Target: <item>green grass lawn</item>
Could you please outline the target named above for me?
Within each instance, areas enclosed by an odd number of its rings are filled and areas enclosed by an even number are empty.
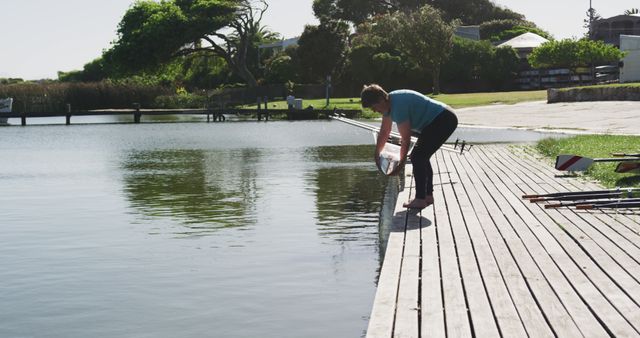
[[[502,92],[471,93],[457,94],[442,94],[431,97],[445,103],[454,108],[458,108],[496,104],[514,104],[520,102],[546,100],[547,98],[547,90],[538,90],[534,91],[524,91]]]
[[[617,152],[636,153],[640,152],[640,136],[595,135],[582,135],[573,137],[560,139],[546,139],[539,142],[536,147],[541,153],[553,159],[560,154],[570,154],[593,158],[607,158],[612,157],[611,153]],[[595,163],[584,173],[589,177],[596,179],[605,186],[610,187],[640,187],[640,173],[634,173],[619,174],[614,172],[617,163]]]
[[[545,100],[547,99],[546,90],[538,90],[536,91],[493,92],[479,93],[449,94],[441,94],[434,96],[428,95],[431,97],[447,104],[454,108],[478,106],[496,104],[514,104],[519,102]],[[372,118],[379,117],[380,115],[368,109],[362,109],[359,96],[354,98],[331,98],[329,106],[326,106],[326,99],[317,99],[303,100],[303,107],[313,106],[316,109],[351,109],[362,110],[361,118]],[[269,103],[269,109],[286,109],[287,105],[286,101],[275,101]],[[245,105],[243,108],[255,107],[255,105]]]

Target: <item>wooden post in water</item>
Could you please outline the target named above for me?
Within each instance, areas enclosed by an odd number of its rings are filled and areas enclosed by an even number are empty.
[[[71,115],[71,104],[66,104],[66,125],[70,125]]]
[[[26,101],[23,102],[23,107],[21,119],[21,124],[22,126],[26,126],[26,115],[27,111],[26,106]]]
[[[139,103],[135,103],[133,104],[135,109],[134,116],[134,123],[140,123],[141,116],[140,109],[140,105]]]
[[[262,120],[261,105],[261,99],[259,96],[257,99],[257,113],[258,121],[260,121]]]
[[[264,102],[265,120],[266,121],[270,120],[269,119],[268,106],[268,97],[266,96],[265,95],[263,100]]]

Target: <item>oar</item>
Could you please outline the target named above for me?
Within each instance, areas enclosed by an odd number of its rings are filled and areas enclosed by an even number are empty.
[[[372,125],[354,120],[340,116],[330,115],[329,118],[336,120],[358,127],[377,133],[379,132],[379,128]],[[396,139],[401,139],[401,134],[391,131],[389,136]],[[444,144],[440,149],[451,151],[456,151],[452,146]],[[417,143],[417,137],[411,136],[411,143]],[[467,150],[471,148],[468,146]]]
[[[565,171],[583,171],[587,169],[595,162],[612,162],[635,161],[640,161],[640,157],[630,157],[608,158],[597,158],[593,159],[576,155],[558,155],[556,159],[555,169]]]
[[[564,202],[553,204],[546,204],[544,207],[547,209],[564,207],[568,207],[582,205],[596,205],[616,203],[633,203],[640,202],[640,198],[630,198],[628,199],[619,199],[614,202],[610,199],[603,200],[593,201]],[[619,201],[625,201],[623,202],[617,202]]]
[[[578,205],[577,204],[576,209],[586,210],[587,209],[614,208],[640,208],[640,201],[635,201],[633,202],[615,202],[599,204],[586,204]]]
[[[531,203],[547,201],[553,201],[560,200],[558,201],[569,200],[591,200],[596,199],[609,198],[622,197],[625,193],[621,191],[619,192],[614,192],[598,194],[584,194],[568,195],[548,197],[541,197],[529,199]]]
[[[625,153],[611,153],[612,156],[619,157],[640,157],[640,153],[635,153],[631,154]]]
[[[623,173],[640,172],[640,162],[622,162],[617,165],[615,172],[619,173]]]
[[[617,187],[619,188],[609,189],[597,190],[585,191],[563,192],[550,193],[544,194],[532,194],[524,195],[521,197],[525,199],[532,198],[547,197],[566,196],[577,195],[598,194],[620,192],[626,192],[630,193],[640,191],[640,188],[623,188]]]

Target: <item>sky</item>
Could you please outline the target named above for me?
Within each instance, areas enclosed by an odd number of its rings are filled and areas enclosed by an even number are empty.
[[[100,56],[103,50],[109,48],[111,43],[116,37],[117,26],[124,13],[135,0],[0,0],[2,27],[0,31],[0,40],[3,46],[0,50],[0,78],[10,77],[31,80],[47,78],[56,79],[58,71],[82,70],[83,65]],[[552,34],[556,39],[580,37],[584,34],[583,21],[589,6],[589,0],[494,0],[494,3],[525,15],[528,20],[535,22],[538,26]],[[286,38],[299,36],[307,24],[318,24],[310,8],[314,0],[268,0],[269,8],[262,23]],[[592,5],[601,16],[605,18],[621,14],[627,9],[640,7],[638,0],[592,0]]]

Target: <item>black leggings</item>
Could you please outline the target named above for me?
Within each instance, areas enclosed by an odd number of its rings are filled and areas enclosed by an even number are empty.
[[[444,110],[428,125],[423,128],[413,149],[410,156],[411,162],[413,166],[413,171],[416,187],[416,198],[423,199],[427,196],[432,196],[433,192],[433,171],[430,162],[431,157],[447,140],[457,127],[458,120],[455,114],[448,110]]]

